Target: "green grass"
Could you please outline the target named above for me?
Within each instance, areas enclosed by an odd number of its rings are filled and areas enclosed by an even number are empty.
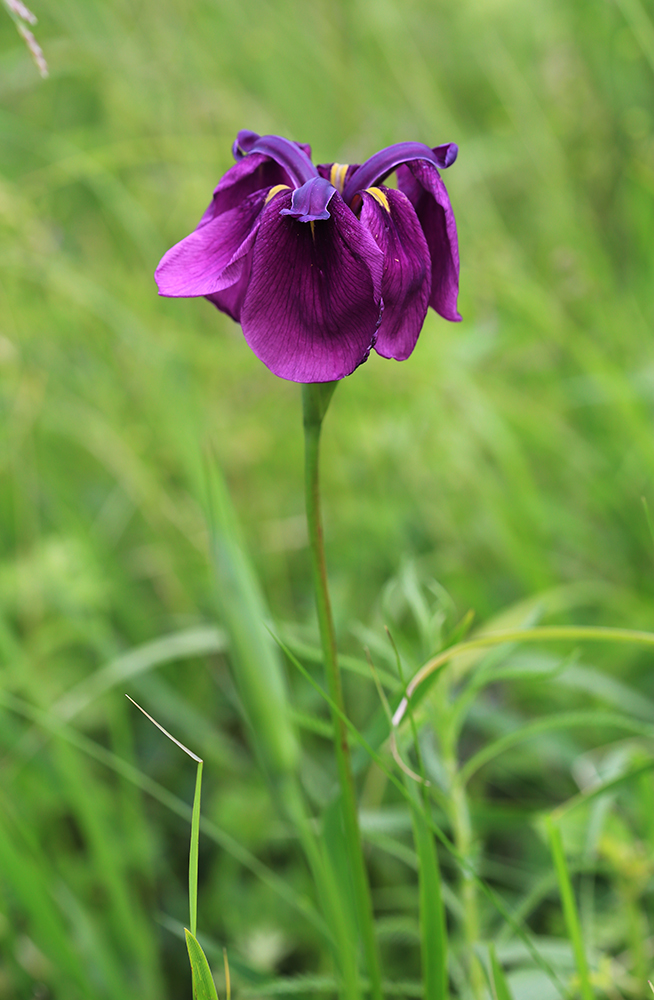
[[[10,18],[0,16],[0,1000],[164,1000],[192,995],[184,937],[193,770],[125,701],[125,690],[205,760],[197,937],[219,979],[226,944],[237,996],[334,994],[338,957],[349,976],[358,956],[345,952],[352,919],[332,829],[334,777],[326,700],[288,662],[271,638],[268,625],[316,680],[321,678],[303,515],[301,407],[298,387],[274,379],[248,350],[238,328],[204,301],[159,300],[151,275],[162,253],[196,224],[230,158],[233,135],[243,127],[311,142],[317,161],[355,162],[394,141],[459,142],[461,156],[445,176],[459,224],[462,264],[461,325],[429,315],[413,358],[400,365],[374,357],[338,388],[323,429],[323,491],[332,594],[350,716],[380,760],[352,742],[387,996],[418,996],[425,926],[443,926],[433,895],[441,873],[451,995],[544,1000],[557,995],[546,966],[566,991],[639,1000],[650,988],[654,831],[651,652],[644,645],[585,642],[569,633],[558,642],[520,643],[516,630],[542,625],[652,629],[654,550],[641,498],[654,505],[654,295],[652,237],[654,218],[654,7],[644,2],[328,0],[32,0],[51,77],[42,82]],[[493,630],[508,630],[503,645],[470,647],[445,665],[398,734],[399,757],[429,779],[429,809],[415,812],[389,748],[387,719],[362,648],[367,646],[393,710],[404,688],[384,625],[392,630],[405,679],[447,645]],[[554,812],[559,834],[554,865],[544,817]],[[580,939],[589,971],[578,978]]]

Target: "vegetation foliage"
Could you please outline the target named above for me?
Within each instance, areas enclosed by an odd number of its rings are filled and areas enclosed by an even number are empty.
[[[324,695],[303,516],[301,409],[297,386],[274,379],[248,350],[237,327],[204,301],[159,300],[150,275],[163,252],[194,225],[231,160],[231,142],[240,127],[311,142],[316,161],[358,162],[391,141],[457,142],[462,152],[446,178],[461,233],[463,324],[447,324],[430,312],[412,359],[399,365],[373,357],[337,389],[324,428],[323,485],[329,567],[386,996],[454,996],[467,998],[645,997],[652,964],[654,695],[649,646],[629,641],[597,642],[525,631],[547,625],[650,629],[654,591],[653,544],[641,498],[654,502],[654,290],[651,236],[654,219],[654,14],[645,1],[401,0],[32,0],[50,76],[42,81],[12,21],[0,10],[0,746],[0,999],[163,1000],[192,995],[184,934],[194,766],[129,705],[126,691],[205,761],[197,936],[224,995],[222,948],[227,947],[235,997],[335,995],[335,968],[358,991],[355,907],[338,852],[330,712]],[[428,679],[392,742],[388,720],[419,667],[458,642],[498,629],[512,630],[510,642],[461,650]]]

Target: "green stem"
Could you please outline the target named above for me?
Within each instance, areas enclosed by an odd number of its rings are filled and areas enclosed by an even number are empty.
[[[341,679],[338,663],[336,640],[329,596],[320,505],[319,476],[319,447],[322,422],[337,382],[303,384],[303,419],[305,442],[305,500],[317,613],[329,694],[336,710],[332,709],[334,744],[341,795],[343,824],[360,929],[369,979],[372,1000],[382,1000],[381,972],[375,932],[372,902],[359,825],[356,795],[351,763],[347,728],[344,718],[344,704]]]
[[[464,932],[471,989],[476,1000],[481,1000],[484,994],[484,978],[481,966],[475,950],[481,938],[477,892],[477,885],[471,873],[471,866],[461,872],[461,899],[463,910]],[[451,792],[451,807],[453,822],[455,843],[460,853],[472,866],[474,862],[472,855],[472,831],[468,806],[465,790],[452,785]]]

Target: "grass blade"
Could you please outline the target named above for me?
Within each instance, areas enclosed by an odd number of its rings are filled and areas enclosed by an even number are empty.
[[[447,1000],[448,994],[447,954],[448,942],[440,868],[433,834],[426,821],[429,802],[426,793],[427,786],[416,724],[410,702],[408,712],[420,775],[416,775],[418,785],[404,767],[404,784],[412,802],[411,810],[413,833],[418,862],[421,962],[425,1000]],[[396,737],[389,704],[378,680],[374,665],[370,662],[382,704],[387,714],[394,742]],[[395,654],[398,673],[406,696],[406,688],[401,657],[390,630],[386,627],[386,632]]]
[[[193,995],[194,1000],[218,1000],[216,988],[208,962],[198,941],[190,931],[186,930],[185,935],[192,973]]]
[[[189,856],[189,897],[190,931],[186,930],[186,939],[192,973],[194,1000],[217,1000],[215,985],[207,960],[196,938],[197,928],[197,907],[199,844],[203,760],[186,747],[127,695],[128,699],[167,737],[197,763],[196,781],[191,819],[191,832]]]
[[[607,794],[654,769],[654,759],[650,759],[638,766],[622,774],[602,782],[596,786],[575,795],[557,807],[551,814],[553,819],[557,821],[574,809]]]
[[[479,635],[474,638],[449,647],[424,664],[413,677],[407,686],[407,695],[402,701],[394,716],[394,724],[399,725],[406,713],[408,698],[414,698],[414,692],[429,678],[449,661],[461,655],[488,647],[501,645],[508,642],[523,643],[529,642],[590,641],[654,645],[654,632],[602,626],[534,626],[528,628],[504,629]]]
[[[472,866],[425,810],[423,815],[427,825],[460,866],[462,871],[467,872],[501,916],[510,923],[515,934],[520,937],[535,962],[550,980],[561,996],[564,996],[564,989],[556,971],[543,957],[535,946],[530,935],[524,928],[513,921],[510,913],[500,896],[482,879],[478,876]],[[355,740],[377,764],[388,779],[406,800],[411,803],[408,791],[378,753],[367,742],[346,715],[341,714],[350,734]],[[335,711],[339,711],[328,695],[294,655],[279,639],[274,637],[290,661],[308,682]]]
[[[580,982],[580,989],[583,1000],[595,1000],[591,984],[588,964],[583,941],[580,923],[565,855],[560,828],[549,816],[546,821],[550,841],[551,849],[558,881],[566,926],[574,954]]]
[[[114,753],[48,714],[6,691],[0,690],[0,704],[35,724],[101,763],[152,797],[161,804],[186,821],[192,820],[192,810],[185,802]],[[205,817],[200,820],[200,830],[221,848],[231,855],[290,907],[298,912],[304,920],[308,920],[323,936],[328,934],[322,919],[310,901],[303,895],[296,892],[278,875],[238,841]]]
[[[618,713],[595,710],[585,710],[576,712],[562,712],[556,715],[550,715],[527,724],[487,744],[480,751],[469,758],[459,772],[458,779],[463,786],[484,765],[506,750],[525,740],[553,730],[577,727],[593,726],[617,728],[643,736],[651,738],[654,733],[652,726]]]
[[[189,904],[191,933],[195,939],[197,931],[197,898],[198,874],[201,788],[203,765],[204,761],[173,736],[128,695],[125,696],[167,737],[197,763],[196,781],[191,820],[191,833],[189,857]]]
[[[502,968],[497,958],[494,946],[491,944],[489,947],[491,991],[492,989],[493,1000],[513,1000]]]
[[[268,609],[242,540],[238,521],[226,486],[216,462],[212,461],[205,470],[205,495],[212,546],[212,557],[220,614],[229,638],[232,670],[250,729],[252,741],[265,775],[277,777],[293,772],[298,760],[298,747],[291,719],[286,679],[278,652],[264,623],[269,617]]]
[[[419,900],[422,974],[425,1000],[446,1000],[448,992],[447,957],[447,932],[442,895],[440,870],[433,836],[420,809],[414,807],[412,814],[414,840],[419,863]]]
[[[30,857],[24,838],[12,836],[9,828],[10,820],[10,806],[2,800],[2,820],[0,824],[0,874],[4,889],[8,887],[19,901],[25,914],[29,916],[35,941],[51,963],[55,974],[55,984],[64,988],[66,984],[82,991],[88,989],[90,981],[77,954],[71,946],[68,930],[52,898],[49,883],[56,879],[46,870],[44,859]]]
[[[165,663],[224,652],[227,647],[227,638],[222,631],[214,627],[205,626],[185,630],[163,636],[135,648],[108,663],[76,685],[59,699],[52,707],[52,711],[66,722],[70,721],[91,703],[118,685],[134,679]]]
[[[197,932],[197,902],[198,880],[199,845],[201,790],[203,763],[200,759],[197,765],[196,783],[193,804],[189,861],[189,895],[190,927],[191,933],[195,939]]]
[[[133,699],[128,695],[126,695],[129,701],[137,707],[148,720],[154,725],[170,740],[181,749],[190,757],[199,764],[203,763],[201,759],[171,734],[157,721],[150,715]]]

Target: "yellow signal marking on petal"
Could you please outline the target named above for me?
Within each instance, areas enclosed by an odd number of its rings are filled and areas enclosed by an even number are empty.
[[[309,223],[311,231],[312,239],[315,243],[315,222],[310,220]]]
[[[371,187],[366,189],[366,193],[369,193],[378,203],[382,207],[390,214],[390,207],[388,199],[385,193],[379,187]]]
[[[266,197],[264,204],[268,204],[269,201],[278,193],[283,190],[290,190],[290,186],[283,184],[278,184],[270,189]]]
[[[345,178],[348,170],[349,164],[344,164],[334,163],[331,168],[330,173],[330,183],[342,194],[345,182]]]

